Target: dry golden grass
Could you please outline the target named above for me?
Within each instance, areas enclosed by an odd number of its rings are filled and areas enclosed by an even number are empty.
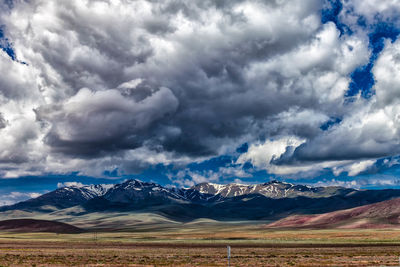
[[[71,235],[63,234],[59,235],[46,233],[0,233],[0,266],[226,266],[226,244],[231,245],[232,251],[231,266],[386,266],[394,266],[399,264],[400,248],[400,231],[396,230],[312,230],[290,231],[269,230],[257,225],[250,226],[213,227],[209,226],[201,228],[189,226],[175,229],[152,231],[128,232],[99,232],[95,241],[93,233],[75,234]]]
[[[137,243],[127,244],[120,243],[70,242],[29,241],[21,242],[4,242],[0,242],[0,266],[7,266],[226,266],[226,247],[221,244],[170,244],[166,243],[150,244]],[[397,265],[400,246],[354,246],[343,245],[337,246],[303,245],[299,244],[293,245],[237,244],[232,246],[232,266],[366,266]]]

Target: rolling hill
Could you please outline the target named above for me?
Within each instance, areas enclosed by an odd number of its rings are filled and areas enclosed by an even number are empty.
[[[370,228],[400,228],[400,198],[398,198],[376,203],[362,206],[354,208],[321,214],[309,215],[296,215],[287,217],[266,226],[270,228],[361,228],[365,229]]]
[[[41,232],[62,233],[80,233],[84,231],[79,228],[65,223],[54,221],[43,220],[27,219],[14,219],[8,220],[0,221],[0,230],[4,231],[17,232]]]

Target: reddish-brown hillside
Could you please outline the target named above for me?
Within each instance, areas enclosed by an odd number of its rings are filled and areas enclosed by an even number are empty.
[[[321,214],[311,215],[296,215],[287,217],[266,226],[270,228],[389,228],[400,227],[400,198],[389,200],[373,204],[358,207],[350,209],[343,210]]]
[[[55,221],[40,220],[30,219],[14,219],[8,220],[0,221],[0,231],[24,232],[42,232],[65,233],[79,233],[84,231],[77,227],[68,224]]]

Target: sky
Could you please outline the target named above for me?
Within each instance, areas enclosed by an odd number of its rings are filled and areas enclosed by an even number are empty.
[[[196,0],[192,1],[176,0],[2,0],[0,8],[0,205],[14,203],[70,184],[115,183],[132,178],[155,182],[167,186],[188,187],[201,182],[227,183],[234,182],[249,184],[266,182],[272,179],[314,185],[337,185],[358,188],[379,188],[400,187],[400,28],[400,0]]]

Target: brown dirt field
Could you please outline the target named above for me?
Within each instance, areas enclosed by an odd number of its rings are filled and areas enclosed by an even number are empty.
[[[152,243],[148,244],[142,243],[72,242],[30,241],[0,241],[0,266],[227,266],[225,244],[206,244]],[[326,244],[241,244],[232,245],[232,253],[231,266],[383,266],[394,266],[399,264],[400,246],[385,244],[380,245],[372,244],[336,244],[332,245]]]
[[[0,232],[0,266],[159,266],[227,266],[226,255],[226,245],[229,244],[232,248],[231,266],[399,266],[400,246],[400,229],[370,230],[338,229],[330,230],[268,230],[262,225],[258,226],[239,226],[219,228],[214,227],[173,229],[154,231],[116,232],[89,232],[77,234],[31,233],[20,233]]]

